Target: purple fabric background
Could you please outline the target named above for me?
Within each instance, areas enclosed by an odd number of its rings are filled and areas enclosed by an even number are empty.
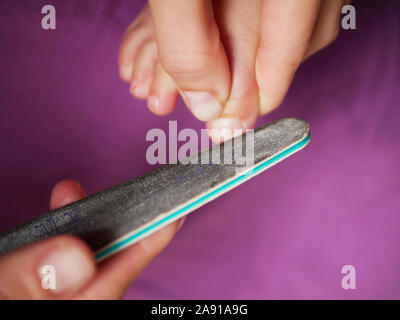
[[[335,43],[302,65],[282,106],[275,112],[258,120],[260,125],[284,116],[295,116],[307,120],[311,126],[312,137],[310,145],[303,151],[190,215],[172,243],[144,272],[127,293],[126,298],[345,298],[400,298],[400,145],[399,141],[400,99],[400,3],[396,1],[357,1],[357,31],[343,31]],[[48,210],[49,192],[56,182],[65,178],[77,178],[90,194],[151,170],[145,159],[145,132],[154,127],[168,129],[168,120],[178,120],[178,128],[201,128],[202,124],[193,118],[180,102],[172,116],[156,117],[147,110],[144,102],[131,98],[127,86],[118,78],[116,61],[120,38],[125,28],[141,8],[143,1],[4,1],[0,2],[0,143],[1,149],[0,232]],[[57,11],[57,28],[54,32],[41,30],[41,6],[54,3]],[[357,268],[357,290],[341,289],[341,267],[348,263]]]

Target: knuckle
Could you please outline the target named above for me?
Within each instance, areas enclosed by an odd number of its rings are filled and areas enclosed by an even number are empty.
[[[160,56],[160,61],[166,72],[173,76],[181,74],[192,74],[194,75],[203,73],[210,69],[214,56],[211,52],[203,51],[196,52],[189,52],[185,53],[179,52],[171,52],[166,55]]]
[[[207,39],[196,44],[192,43],[173,49],[169,48],[165,52],[160,51],[160,62],[166,72],[172,76],[184,74],[187,75],[201,75],[209,71],[213,67],[214,63],[221,51],[219,38],[215,39]]]

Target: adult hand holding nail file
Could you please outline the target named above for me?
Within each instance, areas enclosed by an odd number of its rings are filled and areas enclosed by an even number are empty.
[[[236,137],[220,146],[215,146],[194,156],[199,159],[198,164],[185,164],[181,163],[166,165],[136,178],[55,210],[26,222],[0,235],[0,255],[27,244],[58,234],[66,233],[75,235],[86,241],[95,253],[96,260],[101,260],[136,242],[166,225],[182,217],[284,159],[303,148],[309,141],[310,137],[308,124],[302,120],[291,118],[285,118],[254,130],[254,163],[250,166],[237,165],[235,161],[224,161],[226,152],[233,154],[243,151],[247,140],[245,135]],[[212,155],[216,147],[221,155],[221,164],[206,164],[200,160]]]

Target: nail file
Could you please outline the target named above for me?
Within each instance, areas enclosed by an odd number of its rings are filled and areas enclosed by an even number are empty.
[[[253,164],[244,166],[233,161],[227,161],[223,155],[242,151],[245,155],[246,133],[220,145],[192,156],[198,158],[198,163],[183,164],[182,160],[176,164],[169,164],[126,182],[57,209],[26,222],[0,235],[0,255],[28,244],[59,234],[73,234],[84,240],[94,252],[96,260],[100,261],[135,243],[166,225],[184,216],[300,150],[309,142],[310,137],[308,124],[302,120],[291,118],[284,118],[254,130]],[[214,151],[220,154],[220,164],[204,163],[204,157],[211,159]],[[236,150],[238,144],[242,150]]]

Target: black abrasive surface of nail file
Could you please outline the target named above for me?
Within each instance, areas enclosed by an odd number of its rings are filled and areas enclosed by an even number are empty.
[[[183,160],[177,164],[166,165],[141,176],[35,218],[20,225],[0,235],[0,255],[28,244],[59,234],[73,234],[84,240],[94,252],[97,260],[101,260],[134,243],[165,225],[178,219],[287,157],[304,147],[309,142],[309,127],[305,121],[293,118],[285,118],[254,130],[254,164],[250,167],[236,163],[234,157],[227,161],[226,154],[236,154],[240,152],[246,156],[246,134],[220,146],[214,146],[209,150],[190,157],[192,160],[197,157],[198,163],[183,164]],[[213,151],[220,154],[220,164],[205,164],[204,158],[212,159]]]

